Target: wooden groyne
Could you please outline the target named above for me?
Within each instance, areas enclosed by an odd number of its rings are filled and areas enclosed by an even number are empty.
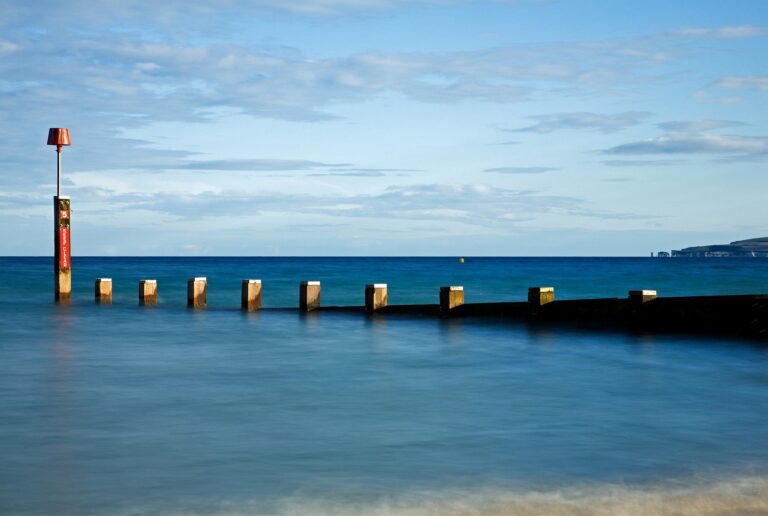
[[[458,318],[492,318],[536,324],[565,324],[594,329],[626,329],[651,332],[676,332],[710,334],[729,334],[768,340],[768,295],[731,295],[717,296],[659,297],[641,301],[630,295],[626,298],[602,298],[553,301],[540,305],[529,302],[494,302],[462,304],[448,310],[438,304],[392,305],[377,310],[375,314],[388,315],[405,314],[423,316]],[[362,311],[361,307],[350,306],[346,307],[323,307],[322,311]]]
[[[679,332],[709,334],[732,334],[768,340],[768,294],[660,297],[655,290],[630,290],[625,298],[609,298],[556,300],[554,287],[529,287],[527,301],[464,303],[464,289],[461,285],[440,287],[437,304],[422,304],[388,305],[388,285],[379,283],[365,285],[363,296],[364,304],[351,306],[321,306],[321,281],[304,281],[299,284],[298,309],[302,312],[344,312],[372,316],[394,316],[401,315],[444,318],[491,318],[535,324],[567,324],[599,329],[627,329],[654,332]],[[243,279],[241,285],[241,306],[244,311],[262,310],[262,281],[257,279]],[[207,307],[207,280],[203,277],[194,277],[187,281],[187,306],[194,309],[202,309]],[[158,284],[156,280],[144,279],[139,282],[139,305],[144,306],[156,306],[158,299]],[[112,304],[112,281],[108,278],[98,278],[95,283],[95,298],[97,304]]]

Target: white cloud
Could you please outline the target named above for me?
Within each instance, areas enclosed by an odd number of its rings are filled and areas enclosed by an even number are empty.
[[[730,76],[721,79],[714,83],[714,87],[729,89],[754,89],[762,91],[768,91],[768,76]]]
[[[183,192],[176,190],[158,191],[148,186],[148,191],[114,192],[100,188],[74,186],[67,190],[78,196],[81,216],[108,225],[111,219],[121,224],[127,211],[155,215],[154,219],[175,221],[211,219],[241,216],[246,213],[250,216],[266,215],[287,216],[309,219],[326,218],[375,221],[405,220],[419,222],[452,220],[470,227],[481,229],[533,220],[551,215],[619,220],[630,220],[652,218],[645,215],[594,209],[589,203],[581,199],[567,196],[547,195],[533,190],[506,189],[484,184],[410,184],[406,185],[393,185],[374,193],[341,194],[337,193],[293,194],[271,191],[200,190]],[[8,209],[17,210],[21,202],[10,195]],[[117,211],[122,215],[118,220],[110,216]],[[27,202],[40,204],[45,199],[34,199]],[[84,206],[92,206],[88,214],[84,213]],[[0,212],[6,206],[0,201]]]
[[[733,105],[741,103],[744,99],[742,96],[735,95],[723,96],[713,95],[706,91],[701,90],[694,93],[693,97],[696,101],[713,104],[728,105]]]
[[[506,167],[500,167],[485,169],[484,172],[506,174],[536,174],[559,170],[558,168],[548,167],[525,167],[510,166]]]
[[[683,28],[673,32],[673,34],[689,37],[695,37],[725,39],[758,37],[766,34],[766,27],[750,25],[740,25],[738,26],[726,26],[714,28],[707,28],[695,27]]]
[[[669,135],[616,146],[604,151],[608,154],[754,154],[768,154],[768,137],[727,136],[715,135],[693,135]]]
[[[741,122],[722,120],[686,120],[682,121],[670,121],[659,124],[659,127],[669,132],[682,133],[696,133],[725,128],[737,127],[747,125]]]
[[[601,162],[603,164],[610,167],[648,167],[669,166],[684,163],[680,160],[606,160]],[[628,180],[626,179],[621,179],[611,178],[610,181]]]
[[[21,46],[17,44],[7,41],[0,40],[0,56],[6,56],[20,50]]]
[[[345,166],[348,164],[330,164],[305,160],[287,159],[235,159],[231,160],[218,160],[196,161],[185,163],[173,168],[179,168],[193,170],[245,171],[296,171],[311,170],[320,168]]]
[[[249,116],[296,121],[328,121],[337,119],[333,107],[395,95],[422,102],[453,104],[464,102],[518,103],[543,94],[557,84],[558,95],[584,94],[605,82],[628,81],[644,61],[621,54],[627,42],[596,45],[591,43],[522,45],[461,52],[406,53],[365,53],[339,57],[313,58],[294,48],[237,46],[227,42],[206,46],[167,38],[151,41],[137,33],[95,30],[29,40],[10,58],[0,60],[3,91],[12,95],[0,95],[0,129],[7,136],[0,141],[0,163],[24,162],[23,168],[30,172],[26,177],[7,180],[38,182],[46,161],[37,151],[36,131],[59,119],[77,135],[79,165],[84,169],[108,168],[169,169],[190,161],[193,151],[163,151],[145,142],[121,139],[122,130],[160,122],[204,122],[216,118],[215,113],[225,110]],[[636,123],[646,115],[640,111],[611,115],[576,113],[565,119],[540,119],[534,130],[544,133],[556,125],[610,132]]]
[[[618,145],[602,151],[606,154],[716,154],[727,155],[720,160],[739,160],[747,157],[756,158],[761,156],[768,155],[768,137],[762,136],[723,135],[705,133],[720,129],[747,126],[747,124],[738,121],[718,120],[679,120],[660,123],[658,127],[664,130],[665,134],[659,137]],[[621,160],[603,162],[610,166],[635,166],[639,164],[632,160],[625,163]]]
[[[615,132],[638,124],[652,114],[644,111],[630,111],[616,114],[602,114],[586,112],[559,113],[529,117],[530,119],[537,120],[536,124],[512,130],[514,132],[550,133],[561,129],[593,129],[605,133]]]

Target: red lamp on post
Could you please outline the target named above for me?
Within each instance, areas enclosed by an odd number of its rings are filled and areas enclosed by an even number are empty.
[[[57,158],[57,197],[60,196],[61,182],[61,157],[62,147],[71,145],[69,130],[66,128],[49,128],[47,145],[56,146]]]
[[[71,259],[70,226],[71,204],[69,197],[61,197],[61,157],[62,147],[71,145],[69,130],[65,128],[49,128],[47,144],[56,146],[57,158],[57,188],[54,200],[54,272],[55,290],[54,295],[56,302],[67,303],[71,295]]]

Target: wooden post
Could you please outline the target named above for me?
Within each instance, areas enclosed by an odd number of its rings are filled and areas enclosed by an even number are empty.
[[[156,280],[153,279],[139,280],[139,288],[138,292],[139,296],[139,304],[142,306],[152,306],[157,304],[158,294],[158,285]]]
[[[320,308],[320,298],[321,286],[320,281],[302,281],[299,290],[299,309],[303,312],[308,312]]]
[[[528,290],[528,302],[531,308],[539,307],[543,305],[555,301],[555,292],[554,287],[530,287]]]
[[[252,311],[259,310],[262,305],[262,281],[259,279],[243,279],[241,286],[241,306],[243,310]]]
[[[191,308],[202,308],[206,306],[207,302],[207,279],[204,277],[196,277],[188,279],[187,288],[187,306]]]
[[[387,284],[380,283],[378,284],[368,284],[365,288],[365,306],[367,312],[373,312],[381,308],[386,307],[388,302],[387,295]]]
[[[655,317],[648,310],[644,309],[644,305],[657,297],[657,290],[630,290],[628,293],[628,308],[627,312],[628,318],[628,322],[633,326],[640,328],[647,328],[653,326]]]
[[[98,304],[112,304],[112,278],[99,278],[95,280],[95,302]]]
[[[69,197],[61,196],[54,196],[54,281],[55,285],[54,298],[56,302],[63,303],[68,303],[71,296],[71,247],[70,232],[71,202]]]
[[[445,286],[440,288],[440,309],[442,313],[447,313],[455,308],[464,304],[464,291],[463,286]]]
[[[657,290],[629,290],[628,297],[631,304],[637,306],[657,298]]]

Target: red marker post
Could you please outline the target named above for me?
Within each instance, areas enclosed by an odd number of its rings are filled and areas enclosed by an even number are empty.
[[[54,272],[55,288],[54,297],[56,302],[65,303],[69,301],[71,294],[71,244],[70,233],[71,203],[70,198],[61,195],[61,153],[63,146],[71,145],[69,130],[65,128],[51,128],[49,131],[47,145],[56,146],[57,158],[57,190],[54,199]]]

